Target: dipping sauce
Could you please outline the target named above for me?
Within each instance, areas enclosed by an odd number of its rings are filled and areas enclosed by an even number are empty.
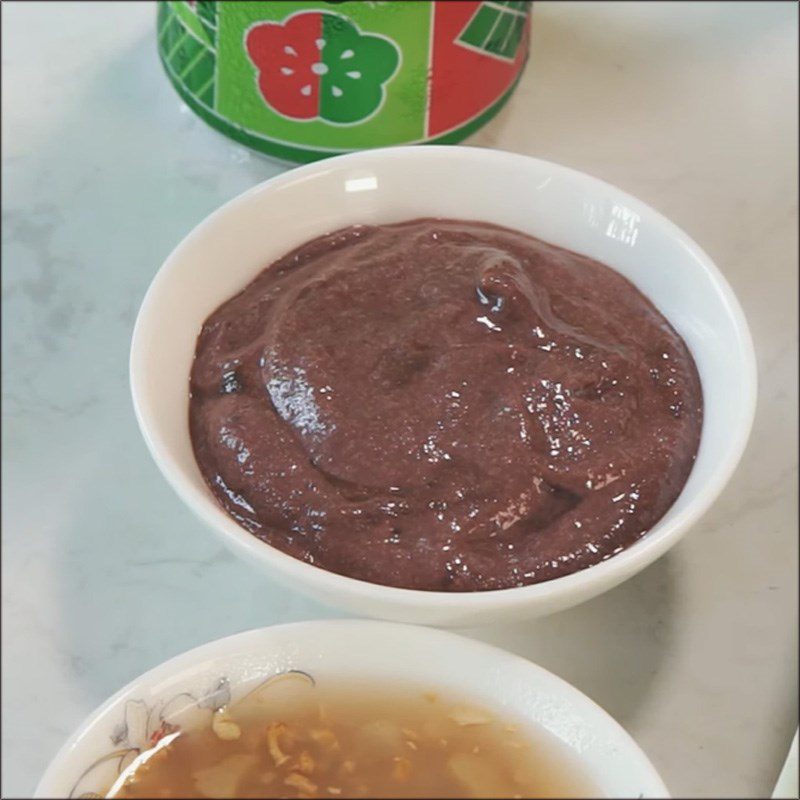
[[[549,580],[594,565],[633,544],[661,518],[680,493],[694,463],[702,424],[702,393],[696,367],[685,343],[649,300],[624,277],[600,263],[517,232],[481,222],[421,219],[392,225],[351,227],[313,240],[277,261],[207,319],[200,334],[191,375],[189,418],[194,451],[202,474],[223,507],[245,528],[274,547],[321,568],[379,584],[429,590],[471,591],[507,588]]]
[[[108,796],[120,798],[341,798],[596,797],[598,792],[570,751],[548,732],[524,733],[520,724],[470,704],[454,703],[435,694],[376,685],[315,687],[296,677],[288,694],[284,683],[278,696],[269,686],[224,710],[216,711],[206,727],[172,731],[128,769]]]

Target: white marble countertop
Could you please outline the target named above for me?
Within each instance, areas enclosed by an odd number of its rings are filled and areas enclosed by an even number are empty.
[[[190,513],[161,478],[138,433],[129,398],[127,371],[129,338],[140,299],[164,256],[193,225],[222,202],[284,169],[220,137],[182,108],[156,61],[153,7],[148,3],[3,3],[3,423],[2,796],[29,796],[55,749],[90,710],[136,675],[180,651],[225,634],[274,622],[341,615],[274,585],[232,557]],[[650,203],[687,230],[716,261],[743,302],[755,338],[761,381],[756,427],[740,468],[714,509],[680,545],[639,576],[587,605],[529,624],[470,633],[524,654],[574,683],[612,713],[646,749],[675,795],[765,797],[776,779],[797,722],[797,78],[797,7],[794,3],[551,4],[535,8],[531,60],[516,95],[503,113],[471,142],[541,156],[602,177]]]

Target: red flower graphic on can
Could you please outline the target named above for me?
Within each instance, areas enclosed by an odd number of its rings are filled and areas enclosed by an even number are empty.
[[[400,64],[400,52],[396,44],[385,36],[361,32],[353,22],[344,16],[328,12],[309,11],[294,14],[282,23],[266,22],[254,25],[245,34],[245,50],[258,71],[258,87],[265,104],[283,116],[297,121],[320,119],[332,124],[345,125],[361,122],[375,114],[383,104],[386,84],[396,73]]]

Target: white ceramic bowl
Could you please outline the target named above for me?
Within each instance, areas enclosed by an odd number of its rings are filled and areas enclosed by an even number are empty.
[[[667,790],[652,765],[628,734],[595,703],[563,680],[520,657],[491,646],[444,631],[392,623],[356,620],[295,623],[245,632],[209,643],[169,660],[132,682],[96,710],[78,729],[57,754],[37,788],[36,797],[77,797],[84,792],[103,792],[137,753],[164,717],[180,723],[203,712],[196,703],[212,694],[213,706],[223,703],[229,690],[233,702],[266,677],[291,669],[306,671],[319,682],[365,680],[443,691],[448,695],[512,717],[531,732],[544,727],[572,752],[590,779],[606,797],[667,797]],[[112,752],[115,756],[96,763]]]
[[[410,622],[446,625],[469,625],[538,616],[572,606],[611,588],[643,569],[675,544],[714,502],[738,463],[750,431],[756,398],[756,367],[751,338],[739,304],[716,266],[687,235],[644,203],[603,182],[560,165],[500,151],[452,146],[428,146],[371,150],[329,159],[286,172],[232,200],[197,226],[170,255],[154,279],[143,302],[134,331],[130,368],[134,405],[143,435],[159,467],[182,499],[242,558],[318,599],[359,614]],[[517,229],[597,259],[621,272],[649,297],[683,337],[693,353],[702,381],[706,414],[697,459],[683,492],[668,512],[640,541],[616,556],[589,569],[537,585],[487,592],[461,593],[429,592],[381,586],[334,574],[292,558],[252,536],[224,512],[206,486],[193,456],[188,427],[188,379],[197,336],[206,317],[274,260],[309,239],[352,223],[385,223],[424,216],[482,220]]]

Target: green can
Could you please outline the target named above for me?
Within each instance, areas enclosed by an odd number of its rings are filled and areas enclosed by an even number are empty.
[[[158,51],[168,78],[187,105],[211,126],[244,145],[285,160],[305,162],[359,149],[422,142],[454,143],[470,135],[495,115],[513,92],[528,55],[530,2],[450,0],[375,2],[268,2],[241,0],[167,0],[158,4]]]

